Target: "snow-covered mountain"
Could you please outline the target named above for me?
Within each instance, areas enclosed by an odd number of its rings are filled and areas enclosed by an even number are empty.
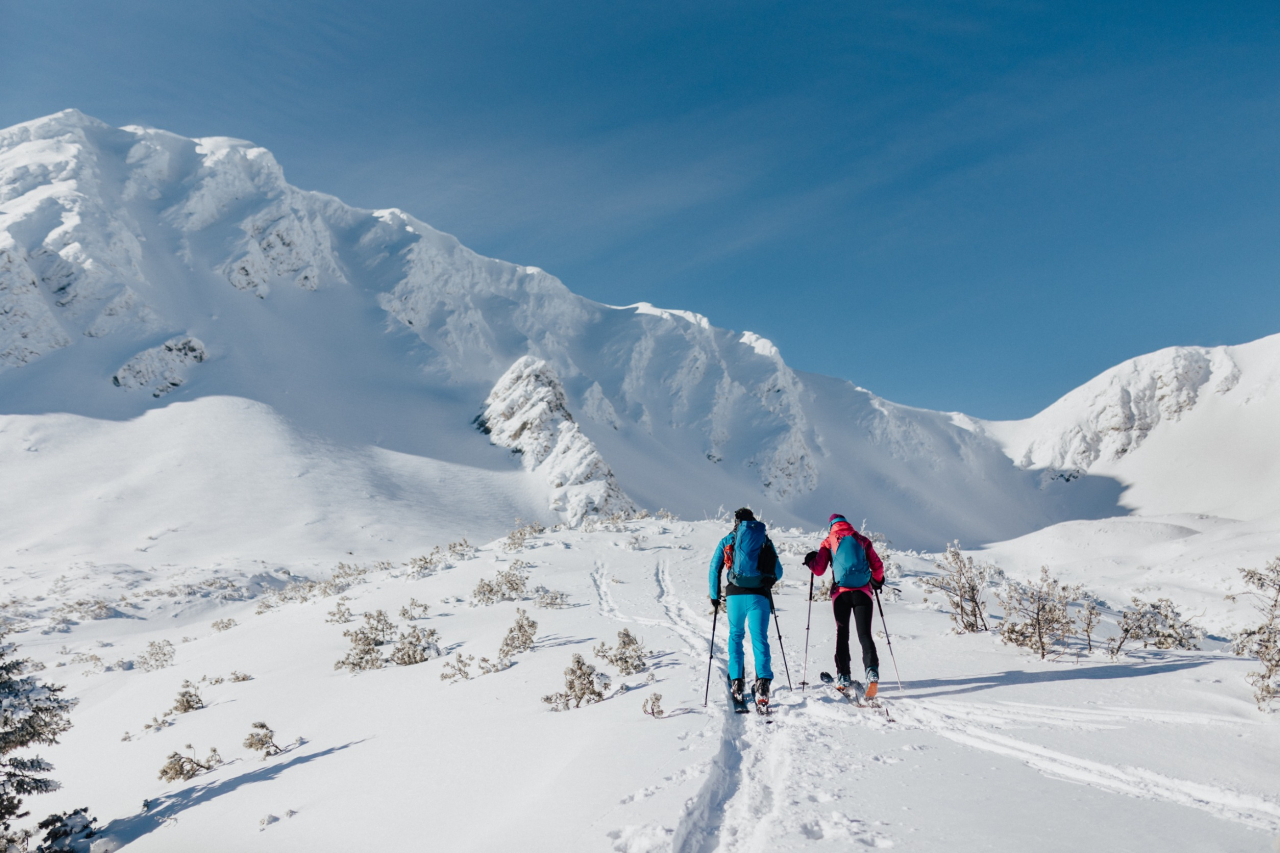
[[[146,127],[113,128],[72,110],[0,131],[0,411],[9,415],[71,414],[132,423],[151,410],[224,395],[256,401],[305,439],[356,449],[374,447],[484,471],[518,471],[521,465],[471,426],[497,381],[525,355],[543,361],[561,383],[567,412],[624,492],[639,505],[699,517],[723,507],[750,503],[777,521],[801,524],[837,511],[868,520],[900,542],[933,546],[954,537],[980,542],[1008,538],[1061,520],[1115,514],[1118,487],[1102,477],[1068,483],[1018,468],[986,433],[953,416],[895,405],[845,381],[796,373],[762,337],[717,328],[700,315],[642,304],[617,309],[579,297],[541,270],[482,257],[398,210],[364,211],[289,185],[269,151],[226,138],[189,139]],[[524,492],[558,488],[542,474],[528,471],[515,499],[548,521],[569,518],[578,510]],[[261,517],[269,526],[276,510],[264,504]],[[111,484],[89,481],[88,492]]]
[[[1128,486],[1122,503],[1144,513],[1200,513],[1244,519],[1280,515],[1280,334],[1240,346],[1169,348],[1124,362],[1074,390],[1031,419],[1013,422],[983,422],[980,428],[1000,441],[1008,454],[1024,467],[1086,473],[1113,478]]]

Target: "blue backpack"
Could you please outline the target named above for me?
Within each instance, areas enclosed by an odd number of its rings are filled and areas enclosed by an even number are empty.
[[[834,582],[837,587],[856,589],[868,585],[872,579],[872,571],[864,547],[853,535],[847,535],[840,540],[832,559],[832,567]]]
[[[770,588],[776,581],[776,558],[768,559],[762,558],[763,549],[767,539],[765,525],[757,520],[743,520],[737,528],[733,540],[726,548],[726,562],[730,567],[728,580],[731,584],[744,588]]]

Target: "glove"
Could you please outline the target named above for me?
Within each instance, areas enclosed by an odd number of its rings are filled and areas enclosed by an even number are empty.
[[[808,568],[812,569],[812,565],[816,560],[818,556],[818,551],[810,551],[805,556],[802,563]]]
[[[873,577],[870,582],[870,584],[874,591],[878,591],[883,588],[884,584],[884,580],[877,580]]]
[[[713,607],[713,611],[718,610],[719,603],[719,599],[712,597],[708,597]]]

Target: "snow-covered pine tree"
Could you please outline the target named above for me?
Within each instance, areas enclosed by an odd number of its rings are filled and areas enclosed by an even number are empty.
[[[78,701],[62,697],[63,686],[45,685],[26,673],[31,666],[30,659],[16,657],[17,645],[7,641],[8,631],[0,627],[0,829],[6,842],[26,836],[13,830],[11,822],[26,815],[22,810],[23,797],[58,790],[59,784],[45,775],[53,770],[52,765],[37,756],[21,757],[12,753],[40,744],[49,745],[57,743],[59,736],[70,728],[69,713]]]
[[[1240,631],[1233,639],[1232,649],[1238,655],[1247,655],[1257,658],[1261,664],[1261,670],[1248,673],[1247,679],[1255,689],[1255,699],[1260,710],[1268,710],[1273,702],[1280,698],[1280,556],[1261,569],[1239,569],[1249,591],[1229,597],[1234,601],[1242,595],[1248,597],[1262,620],[1258,626]]]

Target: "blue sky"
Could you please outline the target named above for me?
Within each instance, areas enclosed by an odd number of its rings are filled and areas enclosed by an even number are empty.
[[[0,55],[0,127],[73,106],[114,124],[147,123],[191,136],[224,135],[250,139],[274,150],[292,183],[368,207],[400,206],[487,255],[546,268],[581,294],[615,305],[643,301],[705,313],[717,324],[772,338],[796,368],[845,377],[897,402],[991,417],[1025,417],[1117,361],[1168,345],[1240,343],[1280,330],[1280,3],[1032,3],[514,2],[138,2],[134,0],[0,0],[7,37]]]

